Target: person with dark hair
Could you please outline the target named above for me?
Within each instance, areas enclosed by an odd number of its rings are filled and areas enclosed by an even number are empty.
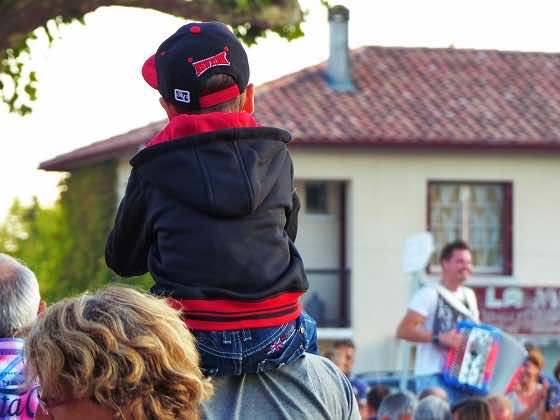
[[[142,74],[146,82],[161,95],[160,102],[170,122],[131,159],[132,168],[125,194],[119,206],[114,226],[107,240],[105,256],[107,265],[121,276],[137,276],[149,271],[155,283],[152,293],[170,298],[195,336],[201,356],[203,372],[209,376],[236,375],[271,370],[302,357],[304,351],[317,352],[315,322],[302,311],[301,297],[308,288],[303,262],[295,246],[299,205],[293,183],[293,165],[287,146],[291,139],[289,132],[276,128],[259,126],[252,114],[254,110],[254,86],[249,83],[249,63],[243,46],[227,26],[219,22],[193,22],[183,26],[160,45],[157,51],[143,65]]]
[[[401,321],[396,332],[397,337],[417,344],[415,371],[416,379],[416,391],[420,392],[426,388],[435,387],[444,388],[452,405],[471,394],[448,385],[442,380],[442,372],[448,348],[459,348],[463,343],[463,337],[455,330],[458,320],[468,320],[479,323],[479,313],[475,295],[473,290],[462,285],[472,273],[472,259],[470,249],[464,241],[458,240],[444,246],[440,256],[441,270],[441,279],[439,283],[426,285],[416,292],[409,304],[407,313]]]
[[[367,396],[367,420],[378,420],[377,414],[382,401],[386,396],[390,394],[389,388],[383,385],[379,384],[380,385],[375,385],[368,391]]]
[[[334,347],[330,347],[322,356],[332,361],[335,366],[342,372],[344,371],[345,364],[345,360],[346,356],[343,350]]]
[[[365,418],[367,411],[367,394],[368,388],[366,383],[359,378],[352,375],[352,369],[354,365],[356,349],[354,342],[348,338],[334,341],[332,348],[334,351],[341,352],[339,365],[335,362],[342,372],[347,376],[351,383],[352,389],[358,403],[361,415]]]
[[[355,360],[355,354],[356,350],[355,345],[353,341],[349,339],[343,339],[334,341],[332,348],[341,352],[342,354],[342,362],[340,368],[346,376],[350,376]]]
[[[476,398],[469,398],[452,407],[453,420],[495,420],[489,405],[486,401]]]

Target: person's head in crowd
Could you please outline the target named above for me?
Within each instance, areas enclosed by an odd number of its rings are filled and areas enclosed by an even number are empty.
[[[5,254],[0,254],[0,338],[6,338],[20,335],[23,330],[31,325],[35,320],[41,305],[41,302],[38,282],[33,272],[15,259]]]
[[[383,399],[390,393],[389,388],[383,385],[379,384],[380,385],[375,385],[368,391],[367,396],[367,417],[368,419],[376,417],[378,413],[379,408]]]
[[[460,285],[468,279],[472,272],[472,258],[470,249],[467,243],[461,240],[457,240],[444,246],[440,255],[440,262],[442,269],[442,278],[444,282],[454,286]]]
[[[342,371],[344,370],[345,364],[346,355],[344,351],[342,349],[334,348],[336,347],[331,347],[325,352],[324,357],[325,357],[330,360]]]
[[[487,402],[481,399],[476,398],[472,398],[462,401],[454,406],[453,406],[452,410],[453,420],[495,420],[493,415]]]
[[[493,395],[487,398],[487,401],[495,420],[513,420],[513,411],[512,404],[510,400],[504,396]]]
[[[452,417],[450,407],[447,401],[436,395],[428,395],[419,401],[419,402],[414,413],[414,420],[451,420]]]
[[[412,420],[417,404],[417,400],[415,396],[408,392],[399,392],[389,395],[384,398],[379,408],[377,416],[378,420]]]
[[[525,341],[523,345],[526,351],[529,352],[535,349],[539,350],[537,345],[534,342],[530,341]]]
[[[348,376],[352,368],[354,359],[353,346],[353,342],[335,342],[334,345],[325,352],[325,357],[332,361],[340,370],[343,373]],[[365,418],[367,414],[367,388],[366,384],[358,380],[351,380],[352,390],[358,404],[361,417]]]
[[[28,420],[34,418],[38,403],[36,383],[26,382],[25,377],[26,365],[24,359],[24,336],[35,320],[39,311],[43,309],[43,304],[40,299],[39,285],[34,273],[22,263],[7,255],[0,253],[0,401],[0,419],[21,420]]]
[[[448,396],[445,390],[441,388],[437,387],[430,387],[423,390],[422,390],[418,397],[419,400],[423,400],[425,398],[429,396],[435,396],[440,398],[445,401],[448,401]]]
[[[38,411],[37,419],[123,420],[150,419],[170,420],[198,418],[198,404],[211,394],[211,384],[203,377],[199,367],[199,358],[192,335],[185,326],[178,312],[160,299],[131,289],[113,286],[102,289],[95,293],[85,293],[77,297],[65,299],[50,307],[31,329],[26,344],[26,352],[31,378],[37,378],[40,384],[40,406],[44,409]]]
[[[334,342],[333,347],[335,349],[342,351],[343,355],[343,361],[341,369],[344,374],[348,376],[351,372],[354,365],[355,357],[355,346],[352,340],[347,339],[343,340],[338,340]]]
[[[538,348],[532,348],[528,353],[526,358],[520,369],[517,379],[518,385],[524,388],[538,382],[541,372],[544,367],[544,358],[542,354]]]

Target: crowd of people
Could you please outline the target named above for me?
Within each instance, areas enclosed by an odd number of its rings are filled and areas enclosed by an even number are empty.
[[[187,419],[201,417],[211,419],[271,418],[401,420],[411,419],[498,420],[551,420],[560,417],[560,410],[550,392],[558,383],[560,364],[554,369],[555,377],[543,376],[544,359],[538,348],[528,345],[528,355],[507,395],[471,396],[452,404],[445,389],[437,387],[426,388],[416,393],[390,388],[381,384],[370,386],[352,374],[356,349],[351,340],[336,341],[325,353],[325,358],[307,353],[284,369],[275,369],[255,374],[233,375],[209,377],[203,374],[194,336],[185,325],[180,312],[172,307],[167,300],[129,288],[111,286],[60,301],[47,308],[41,300],[38,283],[32,271],[20,262],[0,253],[0,371],[0,419],[127,419]]]
[[[323,355],[330,359],[350,381],[362,420],[366,420],[525,420],[551,420],[560,418],[560,402],[558,392],[560,388],[560,360],[555,367],[553,377],[543,375],[544,359],[541,352],[537,347],[527,344],[528,356],[516,373],[507,391],[501,395],[469,395],[455,402],[451,402],[445,387],[429,387],[405,391],[380,383],[367,384],[360,377],[352,375],[355,347],[350,340],[336,341]]]

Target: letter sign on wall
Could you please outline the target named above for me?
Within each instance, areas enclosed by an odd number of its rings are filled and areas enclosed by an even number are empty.
[[[560,288],[550,287],[519,287],[515,286],[501,287],[494,287],[473,287],[477,297],[482,322],[493,325],[505,331],[515,334],[556,335],[560,334]]]

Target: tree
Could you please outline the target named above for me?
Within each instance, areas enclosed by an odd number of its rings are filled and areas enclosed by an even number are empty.
[[[70,250],[70,244],[62,208],[59,203],[49,209],[44,209],[40,207],[38,202],[35,198],[29,207],[24,206],[16,199],[11,207],[4,223],[0,228],[0,252],[12,255],[22,260],[35,272],[40,283],[42,295],[49,301],[53,301],[65,295],[64,290],[60,288],[59,279],[64,277],[62,259]]]
[[[4,221],[0,226],[0,253],[8,254],[23,261],[36,275],[39,282],[42,297],[50,303],[55,302],[65,297],[100,287],[110,282],[116,282],[146,290],[154,283],[149,275],[130,278],[119,278],[108,269],[103,258],[105,240],[112,221],[113,205],[106,206],[107,199],[113,196],[112,190],[105,194],[95,194],[105,189],[103,183],[109,176],[98,178],[91,176],[91,170],[83,174],[78,174],[73,181],[71,177],[62,181],[62,187],[74,182],[76,188],[89,211],[85,212],[76,205],[77,197],[72,194],[65,194],[50,208],[42,208],[35,197],[31,205],[25,206],[15,199]],[[96,185],[95,192],[84,197],[83,190],[97,181],[101,181],[101,186]],[[106,164],[99,169],[105,169],[111,165]]]
[[[34,71],[25,64],[30,55],[29,41],[37,37],[36,30],[45,30],[50,42],[54,39],[53,33],[61,25],[75,21],[84,22],[84,15],[100,7],[113,5],[152,9],[193,20],[218,20],[231,25],[238,36],[249,45],[253,43],[268,30],[270,30],[289,40],[303,35],[300,26],[303,19],[303,13],[297,0],[113,0],[0,0],[0,100],[8,105],[10,111],[24,115],[31,112],[31,103],[36,97],[36,76]]]

